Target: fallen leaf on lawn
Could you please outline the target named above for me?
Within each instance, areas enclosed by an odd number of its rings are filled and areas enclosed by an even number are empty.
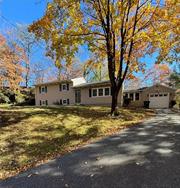
[[[27,177],[29,178],[34,175],[38,175],[38,173],[36,171],[35,173],[29,174]]]

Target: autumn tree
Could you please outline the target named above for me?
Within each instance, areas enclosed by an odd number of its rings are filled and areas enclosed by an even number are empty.
[[[144,67],[148,62],[141,62],[141,58],[147,55],[152,54],[157,51],[159,55],[157,59],[159,63],[167,56],[172,48],[177,45],[179,35],[178,24],[178,2],[175,0],[113,0],[54,0],[50,3],[48,3],[45,15],[39,20],[35,22],[29,27],[29,31],[34,32],[37,38],[46,40],[47,46],[47,55],[55,59],[57,65],[61,64],[65,60],[69,65],[81,46],[86,44],[91,52],[97,54],[106,60],[108,67],[108,73],[112,89],[112,98],[111,113],[113,115],[117,106],[118,94],[126,77],[133,78],[133,72],[143,71]]]
[[[19,88],[19,84],[23,81],[22,73],[23,75],[24,67],[22,66],[22,62],[24,61],[25,56],[23,50],[15,43],[8,43],[6,39],[1,35],[0,36],[0,86],[1,88],[8,87],[12,90],[16,90]]]
[[[180,63],[176,68],[175,66],[171,74],[170,75],[169,79],[170,81],[170,85],[178,89],[180,89]]]
[[[143,78],[135,77],[132,79],[126,79],[124,82],[124,89],[131,90],[139,89],[140,88],[144,86],[142,79]]]
[[[82,77],[83,75],[83,67],[80,61],[78,60],[80,59],[75,58],[74,60],[73,58],[73,63],[69,64],[68,64],[65,62],[60,64],[62,65],[58,66],[58,73],[57,78],[61,80],[68,80],[78,77]]]
[[[24,68],[25,68],[23,74],[24,79],[24,83],[25,87],[29,87],[30,82],[31,78],[32,72],[31,68],[33,67],[32,58],[34,54],[37,50],[39,48],[41,48],[40,43],[41,42],[37,42],[33,33],[28,32],[28,30],[27,25],[17,24],[13,27],[7,28],[5,32],[8,38],[10,38],[10,40],[16,42],[18,45],[24,52],[25,56],[23,64]]]
[[[51,81],[59,79],[58,78],[59,73],[58,70],[54,65],[53,62],[49,61],[45,59],[43,59],[43,61],[34,62],[31,66],[31,77],[33,81],[32,83],[35,84],[37,84]],[[46,63],[46,66],[43,65]]]
[[[87,81],[98,81],[107,80],[108,78],[108,73],[107,62],[102,58],[96,54],[93,54],[90,59],[84,62],[83,65],[83,72],[84,76]]]
[[[152,84],[150,85],[157,84],[162,84],[169,85],[169,80],[171,72],[172,72],[168,64],[156,64],[147,70],[146,71],[141,81],[141,82],[145,84],[146,82],[147,84],[145,85]]]

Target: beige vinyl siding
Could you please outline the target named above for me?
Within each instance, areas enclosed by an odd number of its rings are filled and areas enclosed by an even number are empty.
[[[39,104],[40,99],[42,101],[48,100],[48,105],[52,105],[58,101],[59,103],[60,101],[60,99],[69,99],[69,104],[74,104],[75,102],[75,95],[73,87],[72,89],[73,84],[71,83],[69,83],[69,90],[61,90],[60,92],[59,88],[59,84],[57,84],[47,85],[47,93],[39,93],[39,86],[36,87],[36,96],[35,94],[36,98],[36,105],[40,105]]]
[[[97,88],[97,95],[98,93],[98,89],[104,88],[102,89],[107,88],[111,86],[104,86],[102,87],[98,87],[86,88],[81,88],[81,104],[86,105],[97,105],[110,106],[112,101],[112,97],[111,95],[107,96],[95,96],[95,98],[92,94],[92,89],[96,89]],[[122,94],[120,93],[122,93],[120,90],[118,98],[118,105],[121,106],[121,105],[122,99],[121,101]],[[89,97],[89,89],[91,89],[91,97]]]

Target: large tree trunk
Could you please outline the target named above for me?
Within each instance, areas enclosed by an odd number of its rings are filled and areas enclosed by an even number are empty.
[[[118,99],[119,89],[116,87],[112,87],[112,96],[111,111],[111,115],[113,116],[117,116],[118,114]]]

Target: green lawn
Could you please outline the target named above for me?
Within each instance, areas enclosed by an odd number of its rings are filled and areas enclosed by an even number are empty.
[[[79,147],[84,144],[97,139],[98,138],[114,133],[123,128],[134,124],[141,121],[145,117],[153,115],[153,112],[149,110],[137,109],[139,110],[120,109],[121,117],[117,118],[111,118],[108,114],[110,109],[106,107],[86,107],[80,106],[72,107],[50,108],[22,107],[1,106],[0,107],[0,180],[11,176],[30,167],[40,164],[47,160],[71,151]]]

